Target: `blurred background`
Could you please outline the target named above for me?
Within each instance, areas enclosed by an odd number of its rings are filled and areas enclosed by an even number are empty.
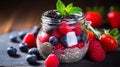
[[[12,31],[21,30],[27,30],[32,28],[36,25],[40,25],[41,20],[40,19],[42,12],[52,9],[55,9],[55,4],[57,0],[0,0],[0,34],[4,34]],[[100,7],[104,7],[104,10],[106,14],[109,10],[110,5],[111,6],[115,6],[120,7],[120,0],[61,0],[66,4],[73,2],[74,5],[77,6],[81,7],[83,10],[83,12],[86,12],[86,8],[89,7],[93,7],[95,6]]]

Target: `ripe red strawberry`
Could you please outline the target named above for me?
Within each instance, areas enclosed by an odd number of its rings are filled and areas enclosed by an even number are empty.
[[[88,36],[88,40],[91,41],[91,40],[95,40],[96,38],[93,32],[89,30],[86,30]]]
[[[104,60],[106,56],[105,52],[102,48],[96,47],[98,48],[94,48],[90,55],[90,58],[95,61],[100,62]]]
[[[91,21],[92,22],[92,26],[95,27],[100,27],[102,24],[102,16],[99,11],[100,9],[98,11],[92,10],[94,11],[87,11],[85,14],[86,19],[87,21]]]
[[[52,32],[52,36],[54,36],[59,39],[61,37],[61,33],[57,30],[53,30]]]
[[[110,52],[115,51],[118,47],[118,43],[116,39],[110,35],[108,34],[104,34],[102,35],[101,36],[100,40],[103,50],[104,48],[105,52]]]
[[[50,35],[44,32],[41,32],[40,35],[39,33],[37,37],[40,43],[48,42]]]
[[[67,24],[69,22],[62,22],[60,26],[58,28],[61,34],[66,35],[66,33],[70,32],[71,31],[72,31],[71,27]]]
[[[31,48],[36,46],[36,40],[34,34],[31,33],[27,33],[24,38],[22,42],[25,43],[26,43],[26,45],[30,48]]]
[[[77,47],[81,49],[82,48],[84,47],[84,43],[83,42],[79,42],[77,45]]]
[[[109,13],[108,11],[107,18],[107,19],[112,29],[113,28],[120,28],[120,12],[116,11],[110,11]]]
[[[50,54],[44,62],[46,67],[58,67],[59,63],[59,61],[58,57],[54,54]]]

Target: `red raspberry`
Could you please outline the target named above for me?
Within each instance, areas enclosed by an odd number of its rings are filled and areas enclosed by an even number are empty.
[[[40,32],[42,33],[38,34],[38,37],[37,37],[40,43],[48,42],[50,35],[44,32]]]
[[[79,42],[77,46],[79,48],[83,48],[84,47],[84,43],[83,42]]]
[[[22,43],[26,43],[26,45],[30,48],[37,46],[36,45],[36,40],[34,34],[30,33],[27,33],[24,38],[22,42]]]
[[[89,45],[88,52],[90,56],[91,59],[95,61],[99,62],[104,60],[106,56],[105,52],[102,48],[100,42],[97,40],[91,40],[90,44]]]
[[[93,49],[98,48],[102,48],[100,42],[97,40],[91,40],[89,44],[88,53],[92,53]]]
[[[82,33],[82,29],[79,23],[74,23],[76,24],[72,24],[73,28],[73,32],[74,30],[77,36],[78,36]]]
[[[59,61],[58,57],[54,54],[50,54],[45,61],[46,62],[44,62],[46,67],[58,67],[59,63]]]
[[[102,48],[98,48],[98,46],[96,49],[95,47],[90,55],[90,58],[95,61],[100,62],[104,60],[106,56],[105,52]]]
[[[66,35],[66,33],[71,32],[69,31],[73,31],[72,30],[70,26],[68,26],[67,22],[62,22],[60,26],[58,28],[61,34]]]
[[[57,44],[57,45],[53,47],[53,50],[60,50],[58,49],[63,50],[66,48],[60,43]]]
[[[61,37],[61,33],[57,30],[53,30],[52,32],[52,36],[54,36],[59,39]]]

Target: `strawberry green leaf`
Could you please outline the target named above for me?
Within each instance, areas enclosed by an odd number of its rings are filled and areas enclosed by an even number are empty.
[[[56,4],[56,8],[61,15],[65,15],[65,7],[64,3],[60,0],[58,0]]]
[[[66,8],[66,12],[68,12],[68,14],[73,7],[73,3],[69,3],[71,4],[68,4]]]
[[[111,35],[117,39],[120,35],[119,36],[119,32],[118,29],[114,29],[110,31],[110,35]]]
[[[78,7],[74,7],[70,10],[69,14],[72,15],[73,15],[82,11],[82,9]]]

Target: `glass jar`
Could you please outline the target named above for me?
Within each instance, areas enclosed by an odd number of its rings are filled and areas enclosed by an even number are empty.
[[[85,55],[87,51],[89,43],[88,45],[88,43],[86,30],[84,29],[84,25],[85,19],[84,14],[81,12],[72,16],[56,18],[51,18],[45,15],[48,14],[48,13],[52,10],[48,11],[44,12],[41,18],[42,22],[42,24],[41,22],[42,27],[38,34],[37,39],[37,47],[41,56],[45,59],[46,59],[49,54],[53,53],[58,56],[59,59],[61,63],[71,63],[81,60]],[[55,10],[53,10],[52,11],[56,11],[54,12],[59,13]],[[70,18],[71,17],[73,18]]]

